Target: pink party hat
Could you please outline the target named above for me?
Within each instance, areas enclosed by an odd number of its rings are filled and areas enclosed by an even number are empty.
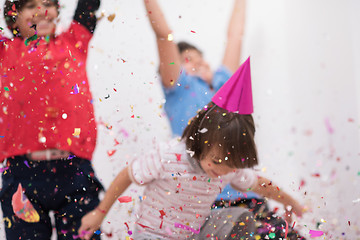
[[[212,100],[216,105],[231,112],[235,112],[241,114],[253,114],[253,108],[252,89],[251,84],[250,61],[250,56],[230,78],[217,92],[213,97]]]

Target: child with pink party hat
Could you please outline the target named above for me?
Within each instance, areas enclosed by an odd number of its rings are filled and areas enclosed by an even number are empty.
[[[252,168],[258,164],[256,145],[254,141],[255,126],[251,113],[253,113],[250,71],[250,63],[249,58],[215,95],[210,103],[201,110],[191,121],[184,131],[181,139],[174,139],[162,145],[147,155],[135,160],[121,171],[114,180],[97,209],[84,216],[79,231],[79,236],[86,240],[99,227],[116,199],[133,183],[145,186],[144,197],[139,207],[135,224],[130,237],[137,240],[144,239],[206,239],[210,237],[214,239],[254,239],[254,220],[251,213],[240,207],[211,210],[211,205],[218,194],[226,184],[230,183],[236,189],[240,191],[251,190],[263,196],[276,200],[298,215],[302,215],[303,208],[296,200],[283,191],[279,191],[277,186],[267,179],[257,175]],[[291,220],[291,212],[288,216],[289,225]]]

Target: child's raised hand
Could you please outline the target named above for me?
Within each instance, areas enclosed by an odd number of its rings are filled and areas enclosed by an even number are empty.
[[[79,237],[82,239],[89,240],[97,229],[99,229],[102,222],[105,216],[106,215],[102,212],[96,209],[95,209],[84,216],[81,221],[81,225],[78,231]]]

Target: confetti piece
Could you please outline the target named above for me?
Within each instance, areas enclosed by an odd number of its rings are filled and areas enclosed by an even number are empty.
[[[123,197],[119,197],[118,200],[120,203],[127,203],[132,201],[132,197],[130,196],[121,196]]]
[[[81,128],[75,128],[74,131],[75,132],[71,135],[75,136],[79,136],[81,132]]]
[[[27,161],[25,159],[24,163],[29,169],[30,167]]]
[[[209,130],[208,129],[204,128],[198,131],[201,133],[205,133]]]
[[[326,118],[325,121],[325,125],[329,133],[331,134],[335,131],[334,130],[332,127],[328,118]]]
[[[309,230],[310,237],[318,237],[323,235],[323,231],[321,231]]]
[[[38,36],[37,35],[36,33],[35,35],[34,35],[31,37],[26,39],[25,42],[25,46],[28,46],[30,42],[36,40]]]
[[[79,88],[77,83],[74,87],[74,91],[72,92],[69,93],[71,94],[78,94],[79,92]]]
[[[6,91],[10,91],[8,87],[4,87],[5,92]]]
[[[181,154],[179,154],[175,153],[177,161],[181,161]]]
[[[72,142],[72,141],[69,137],[67,140],[68,145],[71,146]]]
[[[145,225],[141,224],[137,222],[134,223],[137,224],[143,228],[148,228],[154,230],[154,229]]]
[[[112,14],[107,17],[108,21],[112,22],[115,18],[116,16],[116,14]]]
[[[8,169],[10,167],[6,167],[4,168],[0,168],[0,173],[2,173]]]
[[[19,183],[17,191],[16,191],[12,197],[12,202],[13,210],[16,216],[25,221],[30,223],[39,222],[40,218],[40,216],[26,196],[23,192],[23,190],[21,184]]]
[[[115,154],[116,150],[109,150],[107,153],[109,157]]]
[[[285,239],[287,239],[288,231],[288,223],[285,219],[286,226],[285,231]],[[295,221],[294,224],[295,226]]]
[[[190,231],[196,234],[199,234],[200,232],[201,225],[199,223],[199,230],[196,230],[190,227],[179,223],[175,223],[174,226],[178,228],[182,228],[182,229]]]
[[[197,33],[195,31],[191,30],[191,33]]]
[[[123,128],[119,131],[125,136],[123,137],[128,138],[129,137],[129,133]]]
[[[0,138],[4,138],[6,136],[0,136]]]

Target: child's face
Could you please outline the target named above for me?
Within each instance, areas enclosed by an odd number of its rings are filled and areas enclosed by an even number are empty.
[[[200,164],[202,168],[207,174],[208,175],[213,178],[220,176],[225,175],[236,170],[236,168],[230,167],[223,161],[225,160],[221,158],[219,152],[216,148],[212,148],[206,155],[207,156],[202,157],[200,161]]]
[[[58,11],[57,7],[53,1],[49,0],[29,0],[24,6],[18,14],[16,21],[13,26],[14,28],[18,28],[20,33],[23,38],[27,38],[33,36],[35,33],[35,25],[38,36],[54,35],[56,25],[55,22],[58,16]]]
[[[187,74],[199,76],[199,77],[209,84],[211,84],[213,74],[208,63],[204,60],[200,52],[194,49],[189,49],[181,53],[181,60]]]

